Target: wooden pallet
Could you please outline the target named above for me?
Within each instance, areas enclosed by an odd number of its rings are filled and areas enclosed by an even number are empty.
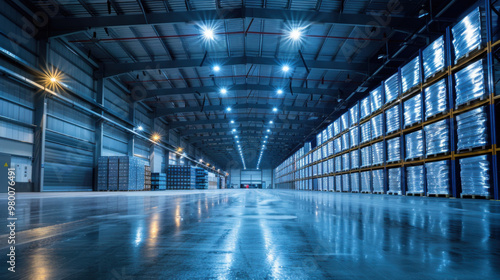
[[[406,159],[406,162],[412,162],[416,161],[421,160],[424,158],[422,157],[415,157],[417,158]]]
[[[372,192],[372,194],[386,194],[383,192]]]
[[[383,163],[377,163],[379,164],[374,164],[371,166],[375,167],[379,166],[383,166]]]
[[[391,195],[401,195],[401,194],[393,192],[389,192],[386,194]]]
[[[407,196],[418,196],[422,197],[425,195],[422,193],[406,193]]]
[[[443,69],[437,71],[437,72],[426,78],[424,78],[424,82],[427,83],[435,80],[433,79],[438,76],[447,71],[447,70],[446,66],[445,68],[441,68]]]
[[[392,163],[396,164],[401,162],[401,160],[396,160],[398,161],[387,161],[386,165],[387,164],[394,164]]]
[[[442,111],[444,112],[440,112],[425,118],[426,121],[430,120],[435,119],[442,116],[447,114],[449,112],[447,111]]]
[[[482,48],[484,47],[483,44],[480,44],[480,45],[470,51],[462,57],[456,61],[455,65],[459,65],[461,64],[472,56],[476,55],[477,53],[481,52]]]
[[[478,199],[488,199],[492,198],[490,196],[478,195],[471,195],[461,194],[461,198],[465,198]]]
[[[464,149],[457,150],[457,153],[463,153],[477,151],[485,150],[489,147],[487,146],[478,146],[480,147],[476,147]]]
[[[452,195],[448,194],[427,194],[427,197],[441,197],[448,198]]]
[[[422,124],[422,121],[418,121],[411,124],[407,125],[405,125],[403,129],[405,129],[415,127]]]
[[[443,153],[439,153],[431,155],[427,155],[426,158],[436,158],[438,157],[450,155],[450,152],[441,152]]]
[[[488,99],[490,97],[486,96],[481,96],[483,97],[480,97],[470,100],[465,103],[458,105],[455,106],[456,111],[457,110],[461,109],[465,107],[468,107],[476,103],[484,101]]]

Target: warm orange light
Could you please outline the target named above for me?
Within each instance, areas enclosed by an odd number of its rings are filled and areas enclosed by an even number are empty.
[[[51,77],[50,80],[50,81],[55,83],[56,81],[57,83],[57,79],[55,77]]]
[[[182,152],[183,150],[182,146],[181,148],[180,146],[178,149],[177,147],[177,152]]]
[[[153,134],[152,139],[155,141],[161,140],[159,139],[161,138],[159,134]]]

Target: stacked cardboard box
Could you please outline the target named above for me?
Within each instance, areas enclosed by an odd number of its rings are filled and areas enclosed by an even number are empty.
[[[151,175],[151,170],[150,166],[146,165],[144,167],[144,190],[151,190],[152,179]]]
[[[100,157],[98,163],[98,190],[119,191],[140,190],[144,190],[145,178],[145,166],[143,161],[133,157],[125,156],[113,156],[109,157]]]
[[[198,189],[208,189],[208,171],[202,168],[195,168],[196,172],[196,183],[195,188]]]
[[[151,185],[154,190],[166,190],[167,186],[167,177],[166,173],[151,173]]]
[[[195,186],[196,177],[195,168],[188,166],[170,166],[167,171],[167,189],[193,189]]]

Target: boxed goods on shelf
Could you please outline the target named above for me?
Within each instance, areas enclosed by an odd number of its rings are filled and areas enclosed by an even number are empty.
[[[361,167],[366,167],[371,166],[372,155],[371,152],[371,146],[368,146],[361,149]]]
[[[318,146],[322,144],[322,133],[318,133],[316,136],[316,145]]]
[[[377,169],[379,170],[375,170],[371,171],[372,179],[373,192],[380,193],[384,193],[384,170],[382,169]]]
[[[365,143],[370,141],[371,139],[371,122],[369,121],[366,122],[360,125],[361,129],[361,143]]]
[[[167,182],[166,181],[166,173],[152,173],[151,176],[151,184],[153,189],[160,190],[165,190]]]
[[[346,133],[341,136],[342,144],[342,151],[347,150],[348,150],[350,146],[349,139],[349,135],[350,134]]]
[[[328,141],[329,137],[328,136],[328,132],[326,128],[324,131],[323,129],[322,136],[322,143],[326,143]]]
[[[475,50],[479,49],[483,45],[485,40],[485,36],[483,36],[483,26],[482,26],[480,9],[476,8],[470,13],[466,16],[458,23],[451,28],[453,39],[452,41],[454,50],[455,58],[455,64],[463,57]]]
[[[422,121],[422,97],[421,93],[419,93],[410,99],[404,102],[403,106],[404,108],[404,127],[407,127],[413,125],[414,123],[418,123]]]
[[[376,139],[383,136],[383,113],[381,113],[376,116],[372,117],[370,121],[371,123],[371,140]]]
[[[330,141],[327,145],[327,152],[328,156],[330,156],[334,154],[334,145],[333,141]]]
[[[308,153],[311,149],[311,142],[308,142],[304,143],[304,153]]]
[[[335,191],[340,192],[342,191],[342,175],[339,175],[335,176]]]
[[[359,192],[360,190],[360,174],[357,172],[355,172],[350,174],[350,183],[351,191],[354,192]]]
[[[402,194],[401,181],[401,168],[390,168],[392,169],[388,169],[388,184],[389,184],[387,193],[392,194],[396,194],[400,195]]]
[[[423,165],[420,165],[416,166],[410,166],[406,168],[407,182],[407,193],[415,194],[419,194],[424,192],[424,167]]]
[[[343,150],[342,147],[342,141],[340,137],[334,140],[334,152],[335,154],[339,153]]]
[[[486,107],[484,106],[461,114],[456,116],[457,126],[457,151],[468,150],[477,147],[485,147],[488,143],[488,135],[487,120]]]
[[[364,171],[366,172],[361,172],[361,192],[371,192],[371,182],[372,184],[371,172],[369,171]]]
[[[448,102],[447,101],[448,99],[445,79],[443,79],[425,89],[424,88],[425,100],[425,120],[440,113],[447,111]]]
[[[349,131],[350,139],[350,146],[351,148],[355,147],[359,145],[359,128],[358,126],[354,126],[356,127],[352,127]]]
[[[396,162],[400,161],[401,159],[401,139],[400,137],[396,137],[386,141],[387,143],[387,163]]]
[[[195,188],[198,189],[208,189],[208,171],[202,168],[195,168],[195,172],[196,176],[195,181]]]
[[[329,176],[328,179],[328,190],[330,191],[334,191],[335,184],[334,183],[334,176]]]
[[[119,163],[119,157],[117,156],[110,156],[108,160],[108,188],[106,189],[113,191],[117,191],[118,189],[119,167],[118,169]]]
[[[441,36],[423,50],[422,55],[424,74],[424,79],[427,79],[445,68],[445,53],[444,36]]]
[[[405,93],[410,90],[416,86],[420,84],[420,58],[421,57],[417,56],[404,66],[401,69],[402,92],[403,93]]]
[[[344,131],[348,129],[350,125],[349,116],[349,112],[345,112],[345,113],[341,115],[341,131]]]
[[[355,169],[359,168],[359,150],[354,150],[350,152],[351,165],[351,169]]]
[[[350,192],[351,190],[349,174],[343,174],[342,177],[342,191],[345,192]]]
[[[328,177],[321,178],[323,179],[323,191],[327,191],[329,190]]]
[[[328,157],[328,145],[324,145],[321,149],[322,157],[323,159]]]
[[[342,158],[341,156],[337,156],[336,158],[335,156],[335,172],[337,172],[337,173],[342,171],[343,170],[342,167]]]
[[[333,124],[332,122],[329,126],[328,124],[327,131],[327,135],[328,139],[330,139],[334,137],[334,131]]]
[[[317,181],[318,186],[317,190],[319,191],[322,191],[323,189],[323,182],[322,178],[318,178]]]
[[[316,164],[315,163],[312,167],[312,175],[315,176],[319,175],[318,170],[318,165]]]
[[[459,160],[460,164],[460,176],[462,191],[461,195],[471,195],[490,196],[490,163],[488,155],[482,155],[480,156],[471,157],[467,158],[463,158]]]
[[[342,128],[341,127],[341,121],[339,117],[338,119],[333,122],[333,123],[334,136],[338,136],[336,135],[340,134]]]
[[[342,155],[342,171],[346,171],[350,169],[350,160],[349,153],[346,153]]]
[[[350,127],[351,126],[356,125],[359,121],[359,105],[357,102],[356,104],[352,106],[349,110]]]
[[[108,162],[109,158],[107,157],[99,157],[98,160],[98,169],[97,190],[100,191],[104,191],[108,190]]]
[[[450,144],[449,141],[450,137],[449,132],[448,120],[444,119],[435,123],[430,124],[424,127],[425,136],[426,142],[426,156],[447,153],[451,150],[449,148]]]
[[[387,104],[395,100],[396,100],[399,95],[399,73],[396,73],[393,75],[384,82],[385,96],[385,104]]]
[[[322,161],[322,174],[328,174],[330,172],[328,164],[328,161],[324,161],[323,163]]]
[[[370,115],[372,111],[371,112],[371,107],[370,96],[368,96],[366,97],[360,101],[360,120],[364,119]]]
[[[384,143],[385,142],[382,141],[372,144],[372,165],[380,165],[384,163]]]
[[[196,176],[194,167],[172,165],[167,169],[167,189],[193,189],[195,186],[195,182]]]
[[[407,160],[416,158],[423,157],[424,149],[423,133],[422,130],[419,130],[405,135],[406,153],[405,159]]]
[[[328,161],[328,167],[329,173],[333,173],[335,172],[334,165],[335,167],[334,163],[334,159],[333,158],[329,160]]]
[[[449,161],[443,160],[444,161],[429,162],[425,164],[426,173],[427,181],[427,194],[449,194],[450,184],[450,174]]]
[[[370,108],[372,113],[376,112],[378,110],[382,107],[383,103],[382,99],[383,99],[382,93],[383,94],[382,90],[383,90],[382,86],[380,86],[370,92],[370,98],[371,106]]]
[[[396,105],[387,110],[386,110],[385,114],[386,118],[386,134],[390,134],[391,133],[399,130],[400,128],[400,112],[399,108],[400,108],[398,104],[396,104]]]
[[[483,60],[479,60],[469,65],[463,69],[454,74],[455,82],[455,88],[456,96],[455,107],[459,106],[478,99],[486,98],[487,94],[485,84],[485,72],[483,64]]]

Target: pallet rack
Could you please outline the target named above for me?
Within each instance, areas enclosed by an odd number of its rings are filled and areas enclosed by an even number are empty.
[[[500,108],[500,91],[495,89],[494,76],[494,67],[500,60],[495,57],[495,53],[500,51],[500,40],[494,41],[492,27],[493,18],[491,0],[484,0],[484,11],[486,35],[484,46],[469,53],[455,64],[452,50],[451,27],[448,27],[444,36],[445,67],[425,79],[424,75],[421,50],[418,56],[420,68],[419,73],[421,82],[415,87],[410,88],[406,93],[401,92],[401,77],[399,80],[397,97],[384,104],[378,109],[357,122],[351,121],[352,126],[356,123],[361,132],[361,126],[381,114],[385,115],[387,110],[395,106],[400,106],[400,128],[389,135],[385,133],[386,127],[383,123],[383,136],[366,142],[354,147],[331,153],[325,158],[312,162],[309,157],[328,143],[336,141],[349,131],[344,128],[327,140],[305,153],[295,154],[275,169],[275,179],[279,187],[297,189],[299,185],[302,190],[306,186],[315,185],[314,181],[320,178],[335,176],[336,184],[340,175],[378,170],[383,170],[384,176],[384,193],[388,193],[388,168],[401,168],[401,195],[406,195],[406,176],[405,167],[446,160],[450,162],[450,189],[448,194],[428,194],[426,182],[424,182],[424,189],[422,195],[441,197],[461,197],[460,178],[458,170],[460,158],[482,155],[489,155],[491,159],[491,178],[490,197],[496,200],[500,200],[499,180],[498,176],[499,166],[497,138],[496,132],[499,128],[497,124],[499,116],[497,112]],[[367,147],[379,142],[385,144],[387,140],[400,137],[402,161],[388,163],[384,161],[383,165],[362,167],[356,170],[338,171],[336,166],[335,171],[313,176],[308,172],[309,168],[319,163],[333,159],[347,153]],[[456,151],[456,139],[455,116],[482,106],[487,106],[489,115],[490,145],[460,153]],[[405,135],[419,130],[423,130],[425,126],[447,119],[449,127],[450,152],[438,154],[411,160],[405,160]],[[447,87],[447,110],[428,117],[422,111],[422,120],[407,127],[403,127],[403,103],[418,94],[422,94],[421,105],[425,109],[424,89],[439,82],[444,79]],[[455,91],[453,75],[467,66],[483,58],[486,64],[485,78],[487,98],[475,100],[457,108],[454,106],[455,98]],[[357,115],[362,116],[361,103],[370,98],[370,95],[357,102],[352,108],[347,108],[348,113],[355,106],[360,110]],[[381,87],[385,98],[385,83],[381,82]],[[395,75],[401,75],[401,67]],[[373,88],[379,90],[380,85]],[[335,184],[335,190],[339,189]],[[392,79],[394,75],[387,80]],[[424,181],[426,177],[424,172]],[[306,189],[315,189],[310,187]]]

